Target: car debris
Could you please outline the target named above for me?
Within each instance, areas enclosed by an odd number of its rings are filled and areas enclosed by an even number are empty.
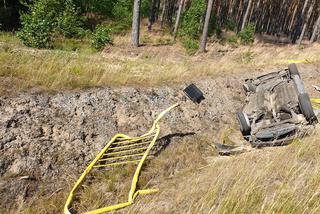
[[[237,117],[241,131],[245,139],[250,142],[253,147],[272,146],[277,146],[286,144],[299,135],[303,133],[317,123],[318,121],[312,106],[308,93],[306,92],[296,64],[290,64],[288,68],[278,71],[266,74],[253,79],[246,79],[243,87],[246,94],[246,103],[241,111],[237,112]]]
[[[228,156],[235,155],[250,151],[251,150],[244,146],[234,145],[229,145],[217,143],[214,143],[214,145],[219,155],[224,156]]]
[[[320,116],[320,99],[318,98],[312,98],[311,100],[314,110],[315,114],[317,117]]]
[[[319,93],[320,91],[320,86],[314,85],[313,86]]]
[[[205,98],[202,91],[194,84],[192,83],[183,90],[187,97],[192,101],[197,104],[200,104],[202,100],[206,99]]]

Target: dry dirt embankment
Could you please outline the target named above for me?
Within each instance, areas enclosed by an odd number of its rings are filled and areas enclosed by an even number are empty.
[[[119,132],[131,135],[141,134],[149,128],[157,114],[175,102],[182,100],[183,104],[177,109],[172,112],[163,120],[161,137],[176,147],[180,146],[179,142],[184,138],[190,144],[197,144],[198,139],[205,138],[208,144],[217,141],[221,129],[232,127],[236,128],[234,113],[241,108],[244,97],[241,85],[245,78],[265,72],[258,71],[254,73],[245,72],[241,75],[237,74],[219,75],[213,78],[204,78],[195,82],[205,93],[206,100],[198,106],[182,98],[181,90],[186,86],[182,84],[174,87],[146,88],[106,88],[92,89],[81,92],[70,92],[54,94],[21,94],[16,97],[0,97],[0,177],[0,209],[7,210],[16,207],[23,209],[27,202],[43,196],[49,201],[56,191],[68,192],[70,187],[66,184],[72,182],[112,136]],[[308,90],[312,92],[311,85],[320,82],[318,65],[303,65],[302,77],[308,85]],[[177,159],[175,163],[168,163],[171,177],[175,175],[177,166],[181,160]],[[185,162],[194,161],[192,156],[188,157],[188,151],[183,151],[187,154],[175,154],[173,148],[171,157],[182,155]],[[203,151],[207,159],[212,156],[211,147],[207,146]],[[53,201],[53,206],[61,207],[63,204],[55,205]]]

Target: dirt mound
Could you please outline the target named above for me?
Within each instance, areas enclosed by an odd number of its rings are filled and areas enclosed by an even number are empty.
[[[210,136],[219,129],[219,122],[233,120],[231,116],[241,105],[241,93],[240,80],[234,76],[227,79],[222,78],[198,81],[197,85],[205,92],[206,99],[199,107],[183,98],[182,91],[184,85],[173,88],[166,87],[151,89],[139,89],[129,88],[113,89],[109,88],[95,89],[84,92],[50,95],[46,94],[32,95],[23,94],[15,98],[0,97],[0,105],[2,110],[0,114],[0,147],[1,151],[0,164],[0,174],[6,181],[0,183],[2,197],[1,204],[3,206],[10,201],[17,198],[16,189],[31,193],[38,190],[36,186],[32,187],[27,185],[28,180],[32,183],[46,183],[45,187],[49,192],[54,190],[50,184],[58,183],[57,178],[62,178],[66,172],[78,174],[111,137],[118,132],[134,135],[140,134],[149,129],[156,115],[164,109],[182,99],[183,105],[168,115],[162,125],[162,135],[193,132],[199,134],[203,131]],[[29,179],[19,179],[23,176],[28,176]]]

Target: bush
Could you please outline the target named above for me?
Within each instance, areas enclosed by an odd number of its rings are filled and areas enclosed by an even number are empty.
[[[54,27],[55,23],[55,19],[58,15],[57,11],[61,10],[61,2],[58,0],[38,0],[29,7],[29,13],[21,15],[21,23],[22,27],[17,35],[22,42],[24,44],[30,47],[43,48],[48,47],[52,44],[50,43],[51,39],[50,35]]]
[[[22,15],[22,22],[23,27],[17,34],[18,38],[22,41],[22,43],[29,47],[40,48],[47,48],[51,46],[51,41],[50,34],[52,27],[52,22],[46,19],[42,20],[36,19],[29,16]]]
[[[191,39],[184,39],[182,43],[184,47],[187,51],[188,54],[192,55],[196,53],[199,48],[199,45],[197,40]]]
[[[98,25],[94,32],[92,36],[92,47],[98,50],[100,50],[107,44],[113,44],[113,41],[110,34],[111,34],[111,30],[109,27],[101,25]]]
[[[79,13],[72,0],[62,1],[64,0],[38,0],[33,3],[29,5],[28,13],[22,14],[20,18],[22,27],[18,33],[18,37],[22,42],[24,44],[30,47],[41,48],[47,48],[52,46],[51,40],[53,32],[59,32],[64,36],[69,38],[74,37],[82,37],[85,33],[82,27],[83,21],[80,16]]]
[[[209,24],[208,35],[209,37],[215,34],[215,35],[220,36],[222,31],[220,26],[219,26],[217,22],[217,18],[214,12],[212,12]]]
[[[238,37],[236,35],[232,35],[232,36],[227,37],[226,41],[227,39],[227,43],[231,44],[232,45],[236,45],[238,42]]]
[[[250,44],[254,42],[254,38],[255,28],[253,24],[250,24],[246,26],[243,31],[239,32],[239,35],[238,35],[240,39],[241,43],[246,44]]]
[[[132,22],[132,20],[133,2],[129,0],[118,0],[113,6],[111,19],[112,17],[115,21],[112,27],[113,33],[120,33],[127,30],[131,28]],[[140,14],[142,18],[148,16],[149,10],[149,0],[142,0],[141,3]]]
[[[73,0],[66,0],[64,4],[64,10],[57,20],[57,30],[64,36],[68,38],[79,38],[83,37],[85,33],[83,28],[83,19],[80,18],[79,12],[72,1]]]
[[[231,19],[230,21],[230,19],[226,21],[225,26],[226,30],[231,31],[235,31],[237,26],[237,25],[236,21],[235,21]]]
[[[199,35],[199,31],[201,27],[200,25],[206,6],[205,1],[203,0],[195,0],[191,2],[191,6],[190,7],[184,14],[182,18],[182,22],[181,26],[180,35],[190,37],[194,39],[197,39]]]
[[[116,33],[121,32],[130,28],[132,23],[132,2],[130,1],[124,0],[120,0],[115,3],[115,4],[112,11],[113,18],[117,21],[116,22],[113,27],[114,32]]]
[[[241,58],[242,62],[246,63],[247,64],[251,62],[252,62],[252,61],[254,58],[254,52],[250,51],[246,51],[242,53]]]
[[[116,4],[117,0],[92,0],[88,1],[78,0],[74,0],[77,6],[81,8],[82,8],[82,12],[86,12],[90,11],[91,12],[105,15],[107,17],[112,18],[112,11],[115,4]]]

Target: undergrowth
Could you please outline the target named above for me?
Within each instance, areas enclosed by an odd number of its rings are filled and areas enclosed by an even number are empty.
[[[184,39],[182,42],[183,45],[189,55],[193,55],[198,51],[199,47],[198,41],[193,39]]]

